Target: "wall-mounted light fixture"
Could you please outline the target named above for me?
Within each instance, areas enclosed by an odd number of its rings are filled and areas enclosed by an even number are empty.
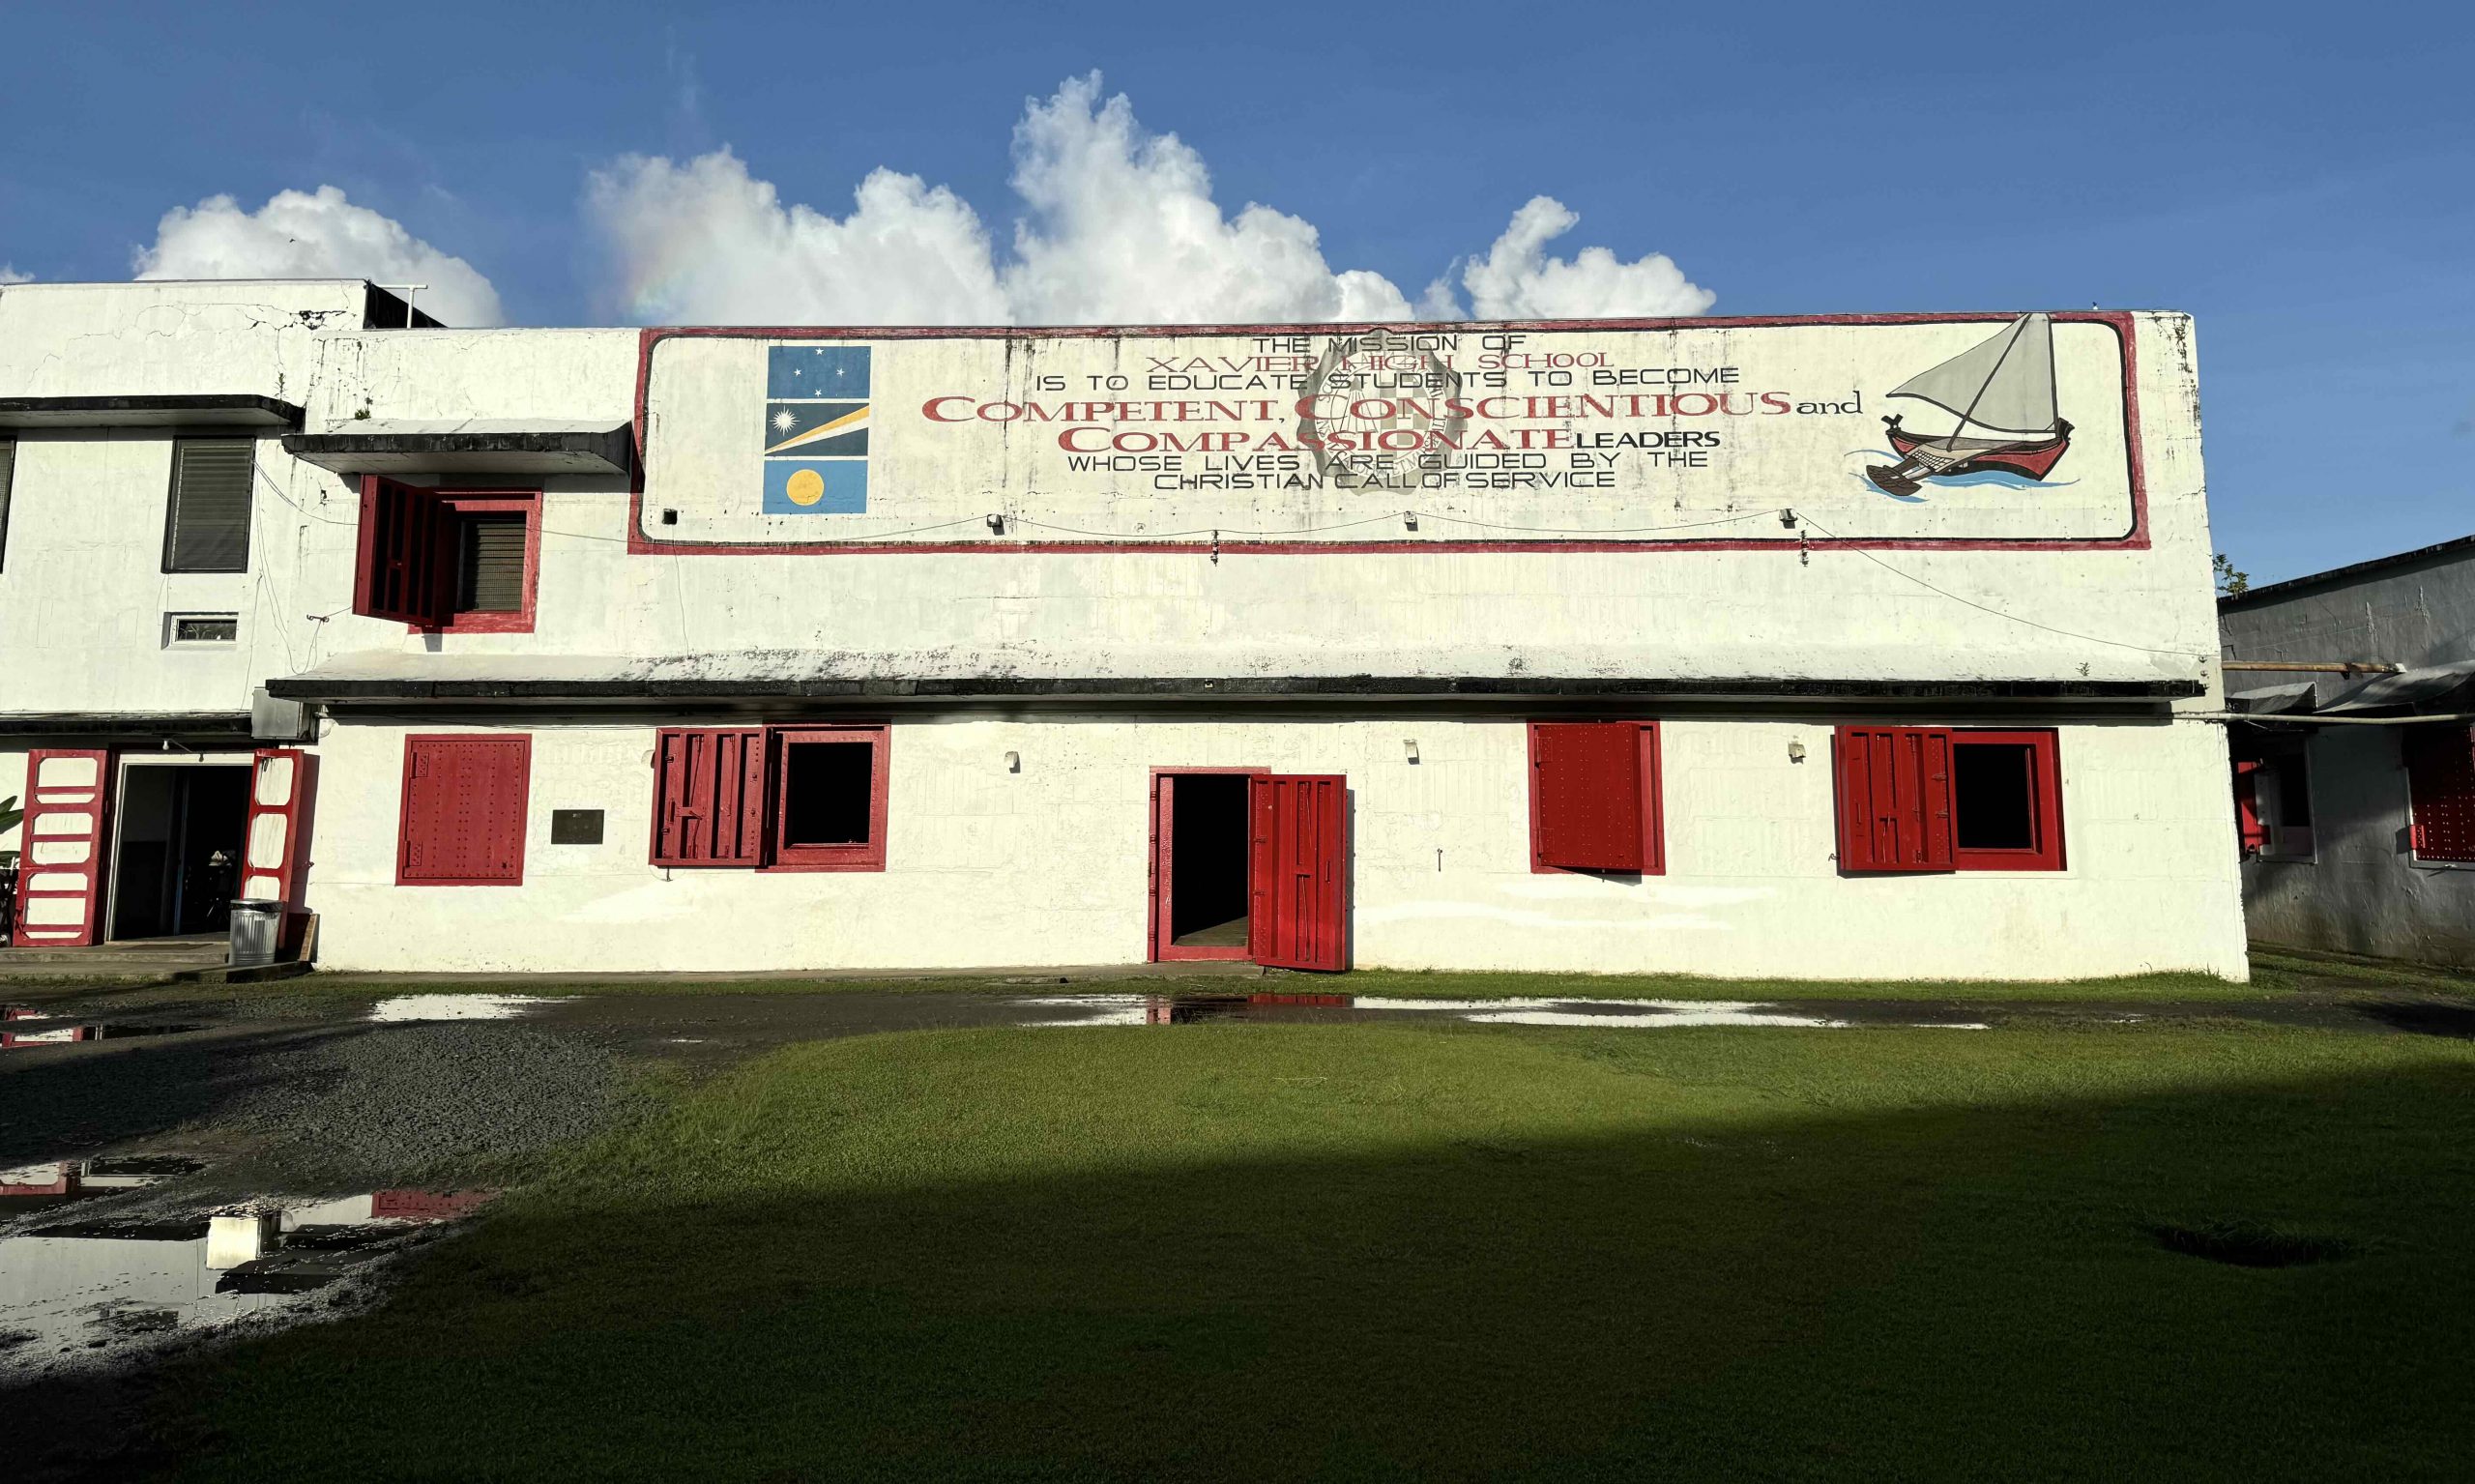
[[[1005,532],[1005,517],[1001,513],[990,513],[986,518],[986,523],[992,534],[1002,537]]]
[[[1018,751],[1008,750],[1004,755],[1006,772],[1018,774],[1021,771],[1021,759]]]
[[[1420,529],[1417,514],[1414,510],[1404,510],[1403,515],[1407,530],[1414,532]]]
[[[1787,751],[1790,761],[1793,764],[1800,764],[1805,761],[1807,754],[1805,746],[1801,742],[1792,740],[1789,742]]]
[[[1420,761],[1419,747],[1416,740],[1412,739],[1404,740],[1405,760],[1408,765],[1417,765]]]

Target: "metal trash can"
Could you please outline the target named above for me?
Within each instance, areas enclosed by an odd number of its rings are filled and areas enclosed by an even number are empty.
[[[228,965],[235,968],[257,967],[276,963],[286,910],[281,902],[259,900],[236,900],[231,903]]]

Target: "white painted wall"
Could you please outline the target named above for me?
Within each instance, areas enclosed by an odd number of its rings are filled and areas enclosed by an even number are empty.
[[[326,738],[308,905],[321,915],[321,964],[332,969],[684,971],[1092,965],[1146,958],[1150,769],[1246,765],[1348,774],[1354,806],[1354,962],[1361,967],[1693,973],[1734,976],[2063,978],[2173,969],[2246,975],[2222,732],[2206,723],[2065,725],[2059,738],[2069,867],[2065,872],[1852,878],[1836,873],[1828,725],[1794,721],[1670,720],[1663,731],[1669,874],[1627,881],[1529,873],[1524,725],[1428,718],[1333,721],[953,720],[896,724],[891,740],[888,869],[882,873],[772,873],[649,866],[654,728],[578,724],[534,728],[526,879],[520,887],[393,886],[404,735],[451,728],[344,724]],[[573,806],[607,810],[601,846],[550,845],[550,811]],[[1404,762],[1403,739],[1418,740],[1421,763]]]
[[[2416,860],[2409,846],[2410,794],[2401,748],[2402,727],[2326,726],[2305,741],[2315,851],[2313,860],[2251,859],[2242,865],[2250,933],[2262,943],[2475,967],[2475,865]]]

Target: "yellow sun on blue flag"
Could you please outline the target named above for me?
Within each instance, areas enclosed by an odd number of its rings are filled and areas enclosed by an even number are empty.
[[[764,451],[763,511],[772,514],[863,513],[866,507],[870,407],[870,346],[792,344],[770,346],[762,447]]]

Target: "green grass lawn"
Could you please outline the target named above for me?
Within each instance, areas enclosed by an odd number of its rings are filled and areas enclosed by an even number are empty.
[[[665,975],[500,976],[480,979],[327,973],[263,983],[226,986],[111,985],[93,980],[14,980],[0,987],[0,996],[34,1003],[109,995],[126,1004],[192,1000],[203,994],[264,1000],[309,996],[363,1000],[416,993],[655,994],[1005,993],[1113,992],[1172,994],[1327,993],[1427,998],[1528,997],[1805,1001],[1845,999],[1935,1002],[2272,1002],[2309,995],[2332,998],[2475,998],[2475,974],[2392,962],[2255,950],[2248,984],[2190,972],[2073,980],[1728,979],[1697,975],[1416,972],[1368,969],[1342,975],[1079,975],[1020,971],[1005,974],[731,977]]]
[[[1588,1031],[1236,1024],[1179,1028],[918,1033],[797,1047],[705,1082],[658,1088],[637,1121],[541,1169],[372,1316],[247,1346],[174,1380],[201,1475],[262,1480],[413,1475],[941,1478],[2307,1478],[2460,1475],[2475,1440],[2461,1388],[2475,1362],[2475,1043],[2227,1025],[2001,1031]],[[2331,1261],[2270,1269],[2209,1261],[2229,1232]]]

